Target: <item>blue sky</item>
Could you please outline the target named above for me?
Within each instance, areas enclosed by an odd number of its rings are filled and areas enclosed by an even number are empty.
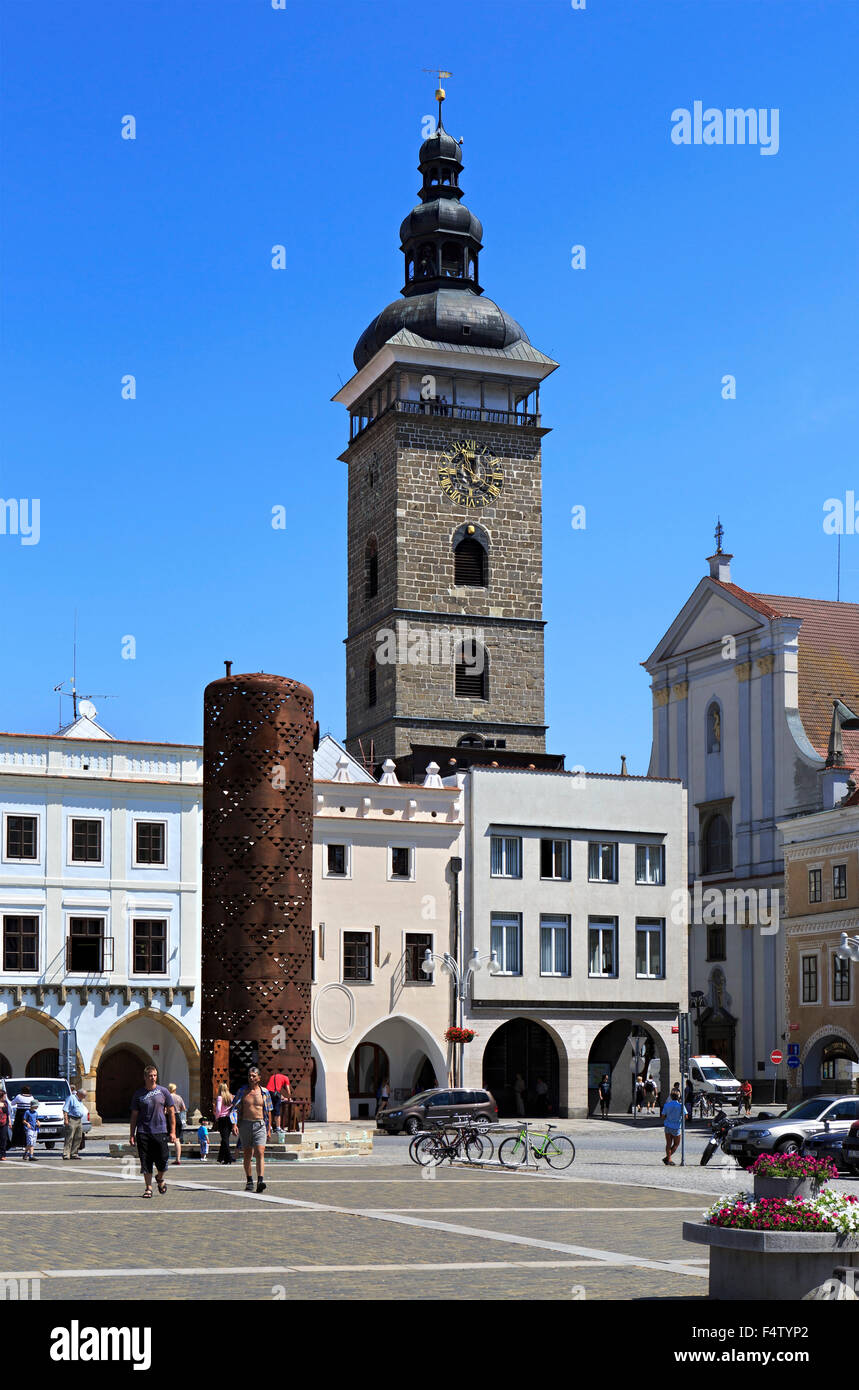
[[[583,12],[563,0],[401,4],[388,0],[316,0],[273,11],[270,0],[87,0],[87,5],[10,0],[3,9],[3,418],[0,496],[41,499],[40,544],[0,535],[2,675],[0,729],[45,732],[58,725],[56,683],[70,676],[73,611],[78,608],[78,686],[97,697],[102,722],[120,737],[199,741],[203,686],[224,668],[288,673],[314,687],[321,726],[343,734],[345,602],[345,413],[329,399],[351,372],[354,341],[403,282],[397,227],[415,200],[422,117],[433,110],[431,65],[450,68],[445,124],[464,141],[466,202],[485,224],[482,284],[561,365],[544,389],[544,570],[549,748],[590,769],[646,771],[650,742],[649,681],[640,666],[704,572],[718,512],[738,583],[753,590],[835,597],[835,539],[822,533],[823,503],[856,485],[856,71],[859,7],[844,0],[589,0]],[[671,143],[671,111],[694,104],[780,109],[780,151]],[[859,602],[859,536],[843,537],[842,598]],[[587,270],[570,269],[572,245],[587,246]],[[287,246],[287,270],[271,270],[271,246]],[[136,376],[137,400],[121,400],[121,377]],[[587,507],[587,530],[571,529],[572,506]],[[137,140],[119,138],[124,115],[136,116]],[[736,376],[737,400],[721,399],[721,378]],[[286,532],[269,524],[276,504],[288,509]],[[136,659],[121,657],[126,636],[136,638]]]

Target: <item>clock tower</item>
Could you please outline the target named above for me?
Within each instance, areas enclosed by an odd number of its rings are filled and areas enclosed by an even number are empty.
[[[350,435],[343,458],[348,470],[347,748],[359,758],[404,757],[416,745],[495,747],[522,753],[545,751],[542,585],[541,440],[539,385],[558,365],[533,347],[521,326],[484,294],[478,279],[483,227],[461,200],[462,148],[440,123],[419,150],[420,200],[399,228],[405,269],[401,296],[374,318],[354,349],[356,373],[334,398],[349,411]]]

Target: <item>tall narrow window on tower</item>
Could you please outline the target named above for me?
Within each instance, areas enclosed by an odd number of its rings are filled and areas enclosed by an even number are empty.
[[[371,654],[369,658],[367,670],[367,703],[370,707],[375,706],[377,699],[377,668],[375,655]]]
[[[371,537],[368,541],[365,550],[365,598],[370,599],[376,596],[378,592],[378,549],[375,537]]]
[[[455,669],[455,693],[457,697],[485,700],[489,699],[488,686],[488,660],[486,652],[480,643],[470,639],[461,643],[457,649]]]
[[[486,587],[486,551],[480,541],[474,536],[465,536],[454,548],[454,584],[475,587]]]

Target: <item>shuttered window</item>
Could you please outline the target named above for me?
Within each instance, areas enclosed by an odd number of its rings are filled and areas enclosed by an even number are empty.
[[[473,537],[466,536],[459,543],[454,550],[455,569],[454,582],[458,585],[477,587],[486,587],[486,552],[478,540]]]
[[[457,653],[455,669],[455,695],[459,697],[484,700],[488,698],[488,675],[486,654],[484,649],[478,642],[468,641],[462,644]]]

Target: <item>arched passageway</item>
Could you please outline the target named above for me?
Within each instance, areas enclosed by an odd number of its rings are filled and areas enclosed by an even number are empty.
[[[657,1082],[660,1104],[667,1098],[670,1088],[667,1051],[660,1037],[643,1024],[626,1019],[618,1019],[609,1024],[598,1033],[591,1046],[588,1058],[588,1114],[599,1114],[597,1087],[604,1074],[611,1077],[612,1095],[610,1109],[613,1113],[629,1113],[632,1103],[635,1075],[650,1076]]]
[[[557,1046],[548,1030],[536,1020],[520,1017],[502,1024],[492,1035],[484,1049],[482,1083],[494,1096],[500,1116],[533,1115],[558,1115],[560,1100],[560,1066]]]

